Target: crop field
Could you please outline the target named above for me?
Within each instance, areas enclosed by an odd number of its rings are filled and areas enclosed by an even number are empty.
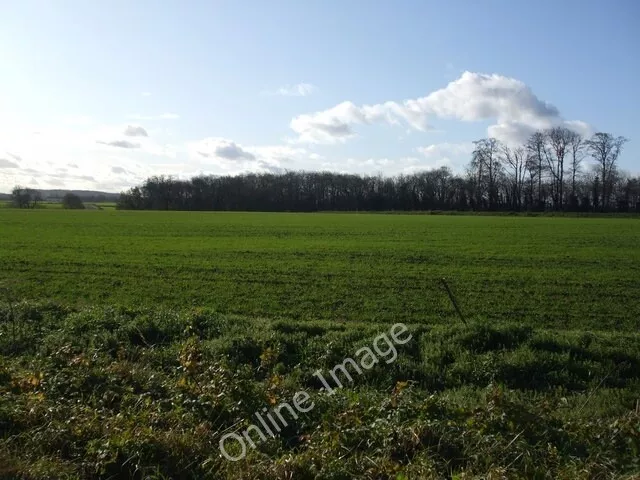
[[[282,479],[545,478],[638,478],[640,463],[640,220],[632,218],[575,218],[345,214],[316,214],[85,211],[0,209],[0,478],[278,478]],[[315,405],[234,462],[222,456],[219,441],[225,433],[242,431],[256,421],[256,413],[291,399],[302,390]],[[401,321],[412,335],[392,361],[380,357],[372,369],[342,379],[344,386],[328,396],[314,372],[328,371]],[[445,277],[465,318],[459,318],[440,280]],[[239,445],[229,441],[229,452],[240,455]]]
[[[513,321],[553,328],[636,329],[640,310],[640,222],[635,219],[474,217],[349,214],[304,214],[78,211],[26,211],[0,210],[0,277],[15,299],[53,300],[75,305],[118,304],[122,305],[207,306],[219,312],[259,317],[342,321],[450,323],[455,314],[439,280],[445,276],[458,297],[463,311],[471,317]]]

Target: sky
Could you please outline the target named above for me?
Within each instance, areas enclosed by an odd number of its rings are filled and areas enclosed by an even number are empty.
[[[0,192],[8,192],[16,184],[37,188],[87,189],[117,192],[138,184],[153,174],[187,178],[195,175],[296,170],[323,170],[367,174],[395,175],[446,166],[461,174],[468,163],[474,140],[491,136],[515,146],[534,130],[562,124],[587,136],[598,130],[629,138],[618,164],[630,173],[640,173],[640,93],[640,3],[635,0],[593,0],[371,1],[357,0],[257,1],[159,1],[0,0]]]

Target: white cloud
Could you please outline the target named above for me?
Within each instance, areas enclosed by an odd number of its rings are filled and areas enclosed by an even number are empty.
[[[252,172],[267,172],[278,173],[289,169],[293,170],[306,168],[309,157],[306,149],[293,147],[289,145],[244,146],[228,139],[211,137],[198,141],[189,143],[187,147],[191,160],[189,166],[196,169],[196,173],[233,174]]]
[[[232,141],[222,138],[210,137],[197,142],[192,143],[190,146],[191,151],[202,157],[213,159],[218,159],[224,161],[231,161],[252,160],[255,158],[253,154],[245,150],[239,145]]]
[[[116,140],[107,142],[103,141],[96,141],[96,143],[115,147],[131,149],[138,148],[140,148],[140,143],[131,142],[126,140]]]
[[[317,91],[317,87],[315,85],[307,83],[300,83],[293,85],[288,85],[281,87],[275,91],[266,93],[271,95],[290,96],[308,96]]]
[[[327,110],[297,116],[290,122],[290,127],[298,136],[298,141],[313,143],[337,143],[342,142],[354,136],[353,126],[377,123],[404,124],[413,129],[423,131],[429,129],[428,120],[432,117],[454,119],[467,122],[486,120],[495,120],[496,124],[489,127],[489,134],[494,134],[508,140],[521,136],[528,131],[548,127],[563,121],[556,107],[539,99],[526,84],[516,79],[495,74],[491,75],[467,72],[444,88],[435,91],[426,96],[401,102],[392,101],[371,105],[358,106],[349,101],[343,102]]]
[[[304,148],[296,148],[285,145],[275,145],[273,146],[267,146],[247,147],[247,151],[251,152],[256,158],[269,162],[274,162],[278,164],[285,163],[292,163],[306,156],[307,152]]]
[[[147,132],[143,127],[134,125],[129,125],[125,128],[124,132],[124,136],[137,136],[148,137],[148,133]]]
[[[2,158],[0,158],[0,169],[19,168],[18,164],[10,160]]]
[[[299,140],[303,142],[316,143],[335,143],[342,142],[355,135],[351,125],[365,123],[366,119],[360,108],[355,105],[351,102],[344,102],[330,109],[312,114],[295,117],[291,122],[290,126],[299,136]]]
[[[595,129],[590,125],[585,122],[577,120],[570,121],[565,121],[563,125],[586,138],[591,137],[595,133]]]
[[[417,148],[416,151],[424,157],[425,161],[422,162],[421,169],[432,168],[437,168],[446,166],[456,173],[461,173],[463,166],[469,162],[470,156],[474,148],[473,142],[454,143],[445,142],[437,144],[433,144],[426,146]]]
[[[142,96],[147,97],[151,96],[153,94],[150,92],[146,91],[141,93]]]
[[[126,149],[138,149],[148,154],[158,156],[175,157],[175,150],[172,146],[159,144],[149,137],[147,130],[138,125],[127,125],[124,127],[102,126],[91,131],[87,135],[93,135],[97,144],[104,145],[110,147],[116,147]],[[135,137],[135,141],[132,141],[131,137]]]

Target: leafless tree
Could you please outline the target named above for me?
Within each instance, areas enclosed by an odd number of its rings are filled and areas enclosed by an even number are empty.
[[[36,190],[30,190],[30,195],[31,199],[30,208],[36,208],[38,204],[38,203],[42,201],[42,197],[40,192]]]
[[[601,204],[603,209],[607,209],[609,197],[612,187],[612,182],[616,169],[616,163],[624,145],[629,140],[621,136],[615,137],[609,133],[597,132],[585,143],[588,152],[595,161],[600,173],[602,186],[602,199]]]
[[[548,142],[551,154],[546,156],[547,164],[553,178],[554,191],[553,195],[554,199],[554,206],[558,209],[562,209],[563,204],[564,168],[564,162],[570,146],[573,132],[565,127],[553,127],[545,132],[545,136]]]
[[[18,185],[13,188],[11,195],[11,199],[13,206],[20,208],[36,208],[38,203],[42,200],[40,192],[36,190],[28,188],[23,187]]]
[[[31,190],[17,185],[12,190],[11,197],[13,206],[20,208],[29,208],[31,203]]]
[[[582,135],[581,135],[576,132],[572,131],[570,135],[571,172],[571,193],[572,203],[575,204],[576,196],[576,184],[577,176],[581,170],[581,163],[585,155],[585,141]]]
[[[538,208],[541,208],[543,203],[542,192],[542,183],[544,167],[544,161],[548,154],[546,146],[546,140],[543,132],[537,131],[530,136],[525,147],[527,150],[529,159],[531,160],[531,166],[535,166],[538,183],[537,193],[538,199]]]
[[[534,157],[527,153],[525,164],[525,168],[528,175],[528,181],[529,185],[528,190],[528,198],[527,203],[530,209],[534,202],[534,196],[535,186],[537,182],[538,176],[538,166],[537,161]]]
[[[522,196],[524,181],[524,177],[526,169],[526,152],[523,147],[511,148],[506,145],[503,145],[502,152],[505,165],[507,168],[510,185],[511,194],[513,201],[513,206],[516,210],[520,210],[522,205]]]
[[[502,147],[500,142],[494,138],[488,138],[474,141],[475,148],[472,154],[472,165],[477,172],[481,183],[486,183],[482,180],[486,179],[488,197],[488,203],[490,210],[495,205],[497,198],[497,189],[496,182],[501,169],[501,163],[499,158],[499,154]]]

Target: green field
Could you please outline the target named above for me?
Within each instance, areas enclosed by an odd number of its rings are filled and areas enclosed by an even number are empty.
[[[640,473],[640,220],[631,218],[554,218],[345,214],[305,214],[85,211],[0,209],[0,284],[4,297],[0,311],[0,478],[356,478],[387,479],[440,478],[616,478]],[[223,432],[247,427],[256,411],[289,398],[301,389],[310,393],[316,407],[235,464],[221,457],[218,442]],[[414,338],[398,348],[397,361],[379,364],[330,397],[321,391],[314,370],[330,369],[398,321],[406,323]],[[459,320],[439,280],[445,277],[455,294],[468,325]]]
[[[115,303],[125,305],[208,306],[219,312],[274,318],[378,321],[451,322],[454,312],[438,281],[445,276],[458,296],[463,310],[471,317],[516,321],[555,328],[636,329],[640,310],[640,222],[633,219],[609,219],[316,214],[204,213],[171,212],[15,211],[0,211],[0,281],[5,281],[13,296],[20,299],[51,299],[75,305]]]
[[[91,209],[115,210],[116,206],[116,202],[87,202],[84,208]],[[37,204],[36,209],[63,209],[62,201],[42,201]],[[0,208],[14,208],[11,201],[7,200],[0,200]]]

